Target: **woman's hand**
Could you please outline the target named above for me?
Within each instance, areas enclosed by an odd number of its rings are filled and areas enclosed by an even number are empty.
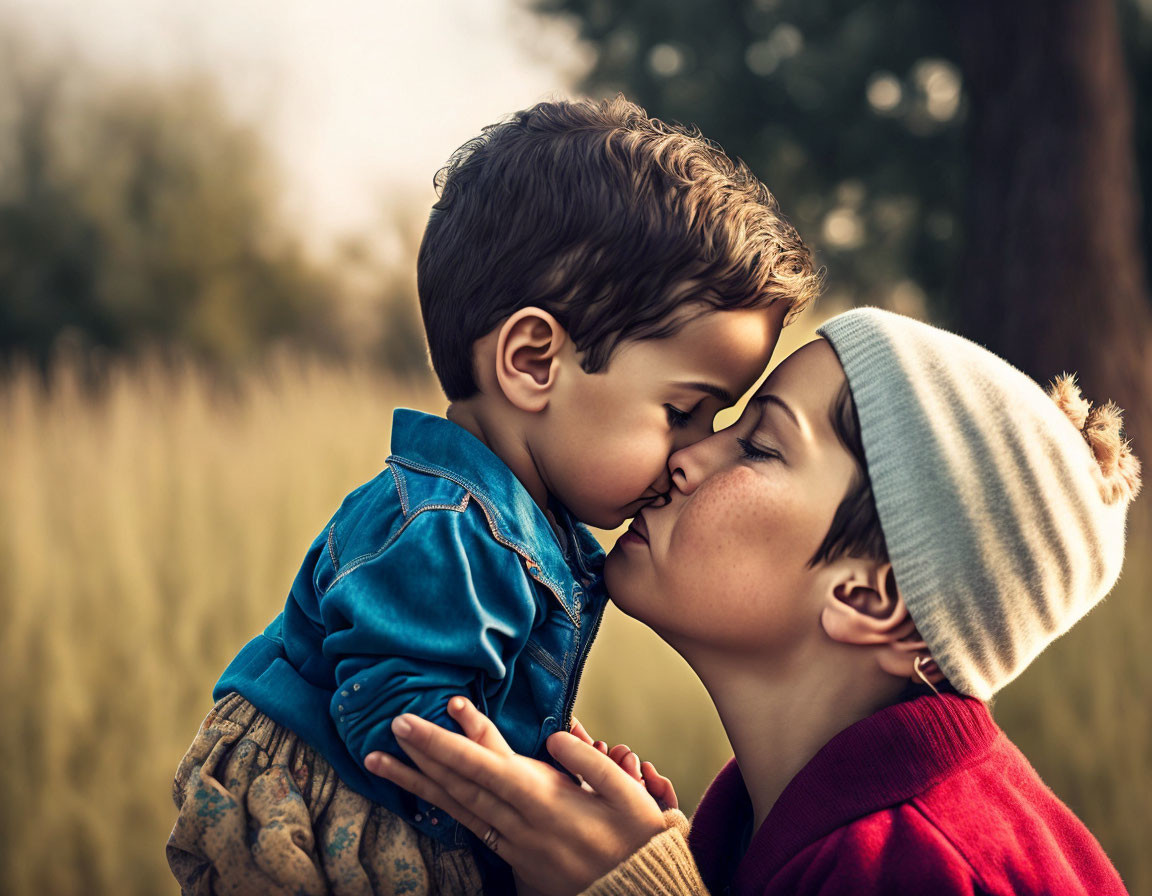
[[[572,718],[571,734],[606,755],[638,782],[642,782],[651,796],[655,799],[662,810],[678,808],[678,800],[671,780],[659,774],[651,762],[641,760],[627,745],[619,744],[609,749],[606,742],[598,740],[594,741],[585,728],[576,718]]]
[[[467,738],[408,714],[393,721],[393,733],[419,768],[419,772],[385,753],[371,753],[365,760],[366,768],[448,812],[506,860],[525,884],[544,894],[579,893],[665,829],[661,810],[644,786],[605,753],[570,732],[551,735],[546,746],[553,757],[592,789],[583,788],[553,767],[513,753],[490,720],[463,697],[451,698],[448,713],[466,733]]]

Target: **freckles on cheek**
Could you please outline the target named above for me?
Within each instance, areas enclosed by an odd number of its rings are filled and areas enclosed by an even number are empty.
[[[700,578],[720,579],[729,585],[743,585],[756,578],[757,561],[765,549],[767,515],[764,511],[765,496],[757,492],[754,474],[746,470],[736,470],[731,473],[721,474],[701,485],[683,515],[677,528],[678,543],[674,546],[681,557],[701,573]]]

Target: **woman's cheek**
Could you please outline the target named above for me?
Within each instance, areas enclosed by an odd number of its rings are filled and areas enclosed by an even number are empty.
[[[678,547],[686,556],[709,557],[708,565],[729,580],[747,568],[761,563],[772,539],[773,528],[770,510],[773,503],[772,490],[755,472],[745,467],[737,467],[731,471],[715,474],[698,488],[682,515],[678,528],[682,541]]]

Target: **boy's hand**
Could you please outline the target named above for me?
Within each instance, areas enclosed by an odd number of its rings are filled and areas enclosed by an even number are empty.
[[[650,794],[662,810],[678,808],[678,801],[672,782],[666,777],[659,774],[652,762],[642,761],[627,745],[619,744],[609,749],[605,741],[593,740],[578,719],[573,718],[570,731],[572,735],[606,755],[638,782],[643,783]]]

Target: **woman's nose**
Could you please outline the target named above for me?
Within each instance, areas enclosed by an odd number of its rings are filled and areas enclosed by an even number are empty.
[[[709,437],[694,443],[673,453],[669,458],[668,464],[673,487],[685,495],[690,494],[706,479],[715,463],[718,444],[715,433]]]

